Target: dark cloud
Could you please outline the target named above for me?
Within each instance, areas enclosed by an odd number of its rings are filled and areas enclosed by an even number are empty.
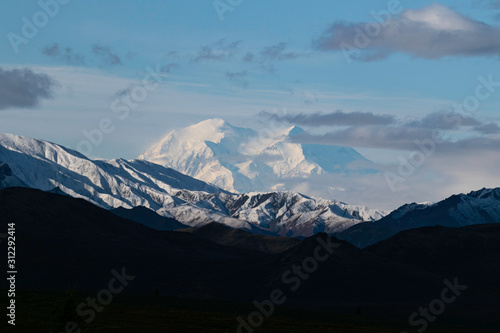
[[[278,61],[288,60],[295,59],[301,56],[301,54],[294,52],[286,51],[287,43],[281,42],[281,43],[263,48],[260,54],[261,56],[261,61],[265,62]]]
[[[72,48],[66,47],[60,47],[58,43],[54,43],[43,48],[42,53],[47,56],[51,58],[63,61],[67,64],[74,65],[85,65],[85,57],[82,55],[75,52]]]
[[[432,113],[419,120],[396,124],[392,116],[377,116],[370,113],[344,113],[339,111],[331,114],[291,115],[279,116],[275,114],[265,113],[260,114],[277,121],[284,121],[300,125],[316,126],[328,125],[332,126],[339,125],[348,125],[348,128],[332,131],[319,135],[305,132],[293,138],[297,142],[370,148],[396,150],[413,150],[418,147],[418,143],[431,140],[439,142],[438,146],[443,150],[450,149],[468,149],[479,148],[483,142],[484,147],[491,150],[495,143],[499,143],[500,138],[489,137],[500,133],[500,127],[495,123],[485,124],[473,118],[453,112],[445,113]],[[448,132],[463,129],[482,134],[458,141],[451,138]]]
[[[258,53],[247,52],[243,57],[243,61],[249,63],[256,63],[260,64],[268,71],[273,72],[275,71],[273,63],[283,61],[296,59],[300,57],[305,56],[305,54],[297,52],[289,51],[287,49],[287,43],[281,41],[280,43],[262,48]]]
[[[292,115],[291,114],[283,115],[278,115],[264,111],[260,113],[260,115],[277,121],[287,122],[292,124],[310,126],[349,126],[372,125],[387,125],[394,122],[394,117],[389,115],[378,115],[368,112],[349,112],[349,113],[339,110],[331,113],[304,113]]]
[[[470,154],[485,153],[500,153],[500,138],[490,137],[473,137],[451,142],[449,141],[436,145],[439,150],[440,154],[470,156]],[[500,155],[496,155],[497,160]]]
[[[495,123],[487,123],[489,124],[484,124],[480,126],[475,127],[474,130],[482,134],[488,135],[495,134],[499,134],[500,132],[500,127]]]
[[[33,72],[30,68],[7,70],[0,68],[0,110],[3,110],[11,108],[32,108],[38,106],[42,99],[49,99],[53,97],[53,88],[57,83],[51,77],[46,74]]]
[[[178,53],[177,51],[170,51],[164,56],[169,57],[176,57]]]
[[[436,112],[427,115],[422,119],[415,121],[410,122],[405,126],[410,127],[418,127],[422,128],[433,129],[438,128],[444,130],[451,130],[458,129],[463,126],[480,126],[481,122],[471,117],[461,115],[455,112]]]
[[[367,23],[354,23],[336,22],[329,28],[313,43],[316,49],[326,51],[343,51],[345,56],[349,59],[368,61],[383,59],[395,52],[402,52],[417,57],[431,59],[439,59],[447,56],[462,57],[487,56],[500,56],[500,29],[472,19],[462,15],[440,4],[435,4],[418,10],[406,10],[396,17],[381,24],[375,20]],[[379,31],[374,27],[380,27]]]
[[[213,43],[208,45],[202,46],[198,52],[193,59],[194,62],[209,61],[226,61],[232,59],[235,55],[239,53],[239,47],[242,41],[228,42],[227,43],[226,39],[221,39]]]
[[[255,55],[253,53],[249,52],[247,52],[243,58],[243,61],[246,62],[253,62],[255,59]]]
[[[355,147],[359,147],[383,149],[406,150],[415,149],[415,140],[421,141],[432,137],[432,131],[427,129],[390,126],[359,126],[355,127],[350,127],[346,129],[330,132],[320,135],[311,134],[307,132],[301,134],[294,137],[293,140],[297,142],[330,145],[337,145]]]
[[[130,84],[127,88],[118,90],[114,95],[115,98],[122,98],[131,95],[132,91],[138,85],[133,84],[131,86]]]
[[[123,63],[120,57],[120,56],[115,53],[108,47],[98,44],[94,44],[92,47],[92,51],[96,56],[100,57],[101,61],[103,65],[108,66],[122,65]]]
[[[245,69],[245,71],[237,72],[227,72],[226,71],[225,76],[236,85],[243,88],[247,88],[249,84],[249,82],[245,79],[248,73]]]
[[[390,126],[389,127],[377,126],[362,126],[328,133],[321,135],[316,135],[306,132],[292,138],[295,142],[357,147],[407,151],[412,151],[420,149],[419,143],[434,141],[436,152],[438,149],[440,153],[457,154],[466,154],[470,152],[483,151],[491,151],[500,152],[500,138],[478,136],[454,141],[446,139],[445,132],[440,129],[436,131],[428,129]],[[438,134],[438,140],[434,139]]]

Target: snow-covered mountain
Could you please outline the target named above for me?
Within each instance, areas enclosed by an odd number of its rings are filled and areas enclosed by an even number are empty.
[[[314,197],[308,197],[298,193],[290,192],[270,192],[266,193],[252,192],[227,198],[225,206],[229,211],[230,216],[249,222],[283,236],[309,235],[321,232],[332,233],[344,230],[362,221],[374,221],[383,217],[383,212],[373,210],[363,206],[355,206]]]
[[[441,226],[454,228],[480,224],[500,223],[500,188],[490,189],[484,189],[466,194],[458,194],[434,204],[406,204],[374,223],[360,223],[342,232],[338,237],[347,240],[356,246],[363,247],[373,244],[390,237],[404,230],[435,226]]]
[[[394,211],[383,219],[377,222],[387,228],[399,231],[418,227],[439,225],[449,227],[460,227],[477,224],[500,223],[500,188],[490,189],[485,188],[478,191],[474,191],[467,194],[457,194],[435,204],[408,204],[401,207]]]
[[[12,171],[8,165],[0,161],[0,188],[15,187],[26,187],[26,184],[19,179],[14,175],[13,175]]]
[[[297,126],[259,133],[251,129],[235,127],[221,119],[209,119],[186,128],[172,131],[138,158],[170,167],[196,178],[211,183],[227,190],[239,192],[289,190],[287,179],[303,179],[313,175],[347,172],[373,172],[370,162],[355,150],[348,147],[296,143],[291,139],[304,131]]]
[[[85,199],[101,207],[108,209],[122,207],[129,208],[140,206],[149,208],[166,217],[171,217],[184,224],[191,226],[198,226],[213,222],[219,222],[234,228],[240,228],[263,233],[267,232],[297,236],[308,236],[319,231],[333,232],[343,230],[359,222],[375,220],[383,216],[383,212],[359,206],[350,206],[342,203],[316,198],[311,198],[294,192],[282,192],[234,194],[215,186],[188,176],[169,168],[143,160],[92,160],[75,151],[53,143],[9,134],[0,134],[0,188],[12,186],[27,186],[47,191],[55,189],[73,197]]]

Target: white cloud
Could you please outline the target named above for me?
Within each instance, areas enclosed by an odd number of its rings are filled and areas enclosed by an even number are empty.
[[[327,51],[331,50],[347,52],[351,58],[364,61],[369,61],[383,59],[395,52],[402,52],[417,57],[431,59],[437,59],[449,56],[457,57],[500,56],[500,27],[492,26],[465,16],[445,6],[438,4],[434,4],[418,10],[410,9],[406,10],[396,17],[383,23],[379,23],[380,30],[369,37],[370,33],[365,34],[364,43],[359,43],[361,32],[366,33],[369,23],[355,23],[335,22],[315,43],[317,49]]]

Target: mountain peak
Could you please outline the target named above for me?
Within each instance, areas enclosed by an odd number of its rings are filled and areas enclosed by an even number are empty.
[[[473,191],[467,194],[467,196],[475,198],[486,198],[493,194],[494,195],[496,195],[500,197],[500,189],[498,188],[493,189],[489,188],[484,188],[482,189],[477,191]]]
[[[234,128],[233,126],[226,121],[220,118],[214,118],[210,119],[205,120],[190,126],[187,128],[199,128],[218,129],[227,129]]]
[[[165,138],[139,157],[177,170],[230,191],[238,192],[271,191],[277,188],[284,190],[294,190],[293,185],[285,186],[293,183],[293,179],[304,179],[317,175],[332,173],[337,174],[348,170],[350,164],[357,161],[368,162],[364,157],[352,148],[314,144],[304,144],[292,139],[306,132],[297,126],[268,129],[264,124],[263,130],[258,132],[247,128],[236,127],[219,118],[205,120],[185,128],[171,131]],[[365,172],[365,169],[358,168],[355,172]]]

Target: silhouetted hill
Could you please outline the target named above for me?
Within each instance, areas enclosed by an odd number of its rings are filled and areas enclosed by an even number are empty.
[[[133,208],[128,209],[121,207],[114,209],[110,210],[113,214],[139,223],[154,229],[165,231],[171,231],[180,229],[187,228],[187,226],[183,224],[172,218],[163,217],[159,215],[154,211],[142,206],[138,206]]]
[[[156,295],[184,298],[248,302],[269,300],[273,291],[281,291],[285,301],[282,306],[351,313],[360,308],[368,315],[406,320],[411,313],[440,296],[446,279],[452,280],[456,277],[469,287],[455,304],[448,306],[440,320],[477,327],[498,327],[499,322],[495,314],[499,309],[499,226],[473,226],[460,229],[437,227],[409,230],[367,249],[362,250],[348,243],[322,233],[305,239],[296,245],[289,239],[242,234],[215,224],[192,233],[159,231],[115,215],[84,200],[26,188],[9,188],[0,190],[1,232],[6,232],[8,223],[16,223],[16,260],[19,272],[17,286],[18,290],[74,290],[95,293],[105,287],[112,276],[110,270],[122,271],[135,277],[124,290],[125,294]],[[264,255],[265,251],[277,252],[285,246],[293,246],[283,252]],[[6,242],[1,242],[0,246],[5,249]]]
[[[198,238],[203,239],[222,245],[268,254],[274,254],[283,252],[299,244],[301,242],[298,238],[285,237],[269,236],[254,234],[238,229],[232,229],[219,223],[214,222],[198,228],[190,228],[183,231],[188,232]]]
[[[124,266],[129,273],[138,276],[126,291],[130,292],[153,293],[157,288],[166,293],[183,294],[183,285],[190,292],[196,289],[193,285],[198,277],[202,276],[210,269],[218,269],[218,264],[229,265],[230,262],[239,262],[245,258],[251,257],[248,253],[196,238],[186,233],[158,231],[117,216],[82,199],[78,199],[27,188],[8,188],[0,190],[1,232],[6,232],[7,223],[15,223],[17,240],[16,254],[19,270],[23,272],[18,278],[17,284],[19,288],[45,290],[65,290],[69,288],[80,290],[100,290],[105,282],[110,279],[112,269],[120,270]]]

